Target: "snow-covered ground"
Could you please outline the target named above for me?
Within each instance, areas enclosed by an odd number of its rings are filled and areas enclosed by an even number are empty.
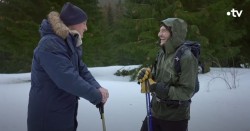
[[[210,73],[203,74],[199,74],[200,85],[200,91],[192,98],[191,113],[191,119],[189,122],[189,131],[250,131],[250,69],[226,69],[212,68]],[[105,118],[107,131],[139,131],[143,120],[146,114],[146,110],[145,95],[140,93],[140,85],[138,85],[136,81],[130,82],[128,77],[120,77],[112,75],[120,68],[128,69],[132,69],[138,66],[110,66],[108,67],[101,67],[89,68],[92,73],[101,85],[109,90],[110,97],[105,106]],[[0,74],[0,131],[27,131],[27,125],[26,127],[28,96],[30,87],[30,73],[23,73],[21,74]],[[80,99],[78,118],[79,126],[77,131],[102,131],[102,123],[98,109],[86,100]],[[223,79],[227,79],[228,82],[236,81],[236,88],[230,90]],[[235,78],[232,74],[236,74]]]

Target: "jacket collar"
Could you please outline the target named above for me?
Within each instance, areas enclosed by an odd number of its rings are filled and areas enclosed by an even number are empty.
[[[77,40],[76,46],[79,47],[81,44],[82,46],[82,40],[78,32],[79,31],[74,30],[70,30],[63,22],[60,18],[60,14],[57,12],[53,11],[48,14],[48,20],[51,25],[52,29],[53,30],[55,34],[64,39],[65,39],[70,35],[68,34],[72,34],[72,36],[74,36]]]
[[[70,30],[69,29],[63,22],[60,18],[60,14],[57,12],[53,11],[49,13],[48,16],[48,20],[51,25],[52,29],[53,30],[55,34],[64,39],[66,39],[69,34]]]

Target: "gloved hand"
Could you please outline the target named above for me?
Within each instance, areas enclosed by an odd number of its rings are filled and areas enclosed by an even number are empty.
[[[143,82],[148,79],[151,78],[151,69],[149,68],[143,68],[141,69],[140,69],[137,75],[137,78],[138,82],[142,83]]]
[[[153,80],[151,79],[153,78],[150,78],[142,82],[141,83],[141,93],[144,93],[151,92],[151,88],[150,88],[152,84],[153,86],[156,82]]]
[[[141,93],[143,93],[150,92],[150,88],[149,88],[151,84],[156,83],[154,82],[156,81],[152,80],[151,69],[149,68],[143,68],[141,69],[140,69],[137,75],[138,83],[141,83]]]
[[[163,82],[156,82],[158,83],[151,84],[150,87],[150,92],[155,92],[157,97],[161,98],[162,99],[167,99],[168,97],[169,90],[170,86],[169,83]]]

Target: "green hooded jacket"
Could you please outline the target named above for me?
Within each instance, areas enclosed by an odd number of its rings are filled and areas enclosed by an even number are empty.
[[[171,27],[171,37],[167,41],[162,47],[157,57],[157,62],[155,67],[153,68],[152,73],[157,83],[158,82],[163,82],[169,84],[169,88],[168,93],[163,95],[162,99],[171,100],[179,100],[183,101],[190,100],[193,94],[195,88],[195,84],[198,66],[197,60],[190,50],[185,50],[182,56],[180,61],[181,67],[181,74],[177,76],[174,66],[174,59],[176,50],[185,40],[187,32],[187,24],[182,19],[176,18],[169,18],[162,21],[162,24],[167,25],[165,26]],[[156,101],[156,97],[157,96],[153,95],[152,102],[152,115],[157,118],[165,120],[173,121],[177,121],[181,120],[190,119],[190,106],[181,106],[175,107],[167,105],[167,104]]]

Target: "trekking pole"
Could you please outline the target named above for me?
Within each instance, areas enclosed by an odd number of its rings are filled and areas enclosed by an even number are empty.
[[[96,106],[100,109],[99,110],[101,116],[102,122],[103,131],[106,131],[106,128],[104,114],[104,104],[102,103],[100,103]]]
[[[145,83],[146,87],[146,102],[147,116],[147,121],[148,131],[153,131],[152,124],[152,120],[151,107],[150,98],[150,94],[148,90],[149,88],[149,82],[150,81],[146,80],[146,85]]]

